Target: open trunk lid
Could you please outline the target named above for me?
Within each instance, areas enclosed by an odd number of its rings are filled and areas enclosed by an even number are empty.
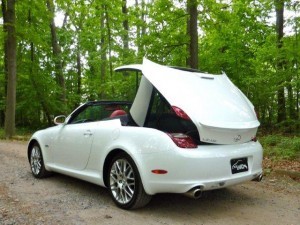
[[[139,126],[143,126],[151,99],[152,85],[166,98],[170,105],[178,107],[184,111],[191,119],[196,126],[200,135],[200,140],[204,142],[220,144],[232,144],[241,143],[249,141],[256,135],[257,129],[260,124],[256,117],[253,106],[247,98],[229,79],[225,74],[217,75],[179,70],[157,64],[150,61],[144,58],[142,65],[134,65],[132,69],[142,70],[143,75],[140,86],[130,112],[132,117]]]

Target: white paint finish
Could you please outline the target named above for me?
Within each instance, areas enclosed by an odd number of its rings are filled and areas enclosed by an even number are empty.
[[[230,145],[201,145],[196,149],[182,149],[177,147],[165,133],[151,128],[135,127],[122,127],[118,119],[114,120],[98,122],[98,129],[95,133],[93,144],[91,146],[91,151],[89,160],[85,170],[71,168],[67,165],[59,165],[56,163],[47,163],[49,154],[45,158],[45,162],[52,170],[97,184],[104,185],[102,178],[104,160],[111,150],[116,149],[122,149],[128,153],[134,160],[138,168],[146,191],[150,194],[163,193],[163,192],[182,193],[197,185],[203,185],[206,190],[220,188],[251,180],[256,175],[262,172],[262,150],[261,145],[257,142],[250,142],[242,144]],[[230,165],[230,160],[234,158],[242,158],[247,156],[249,165],[249,171],[238,174],[231,174]],[[47,129],[46,131],[33,136],[40,142],[48,136]],[[165,175],[155,175],[150,172],[154,169],[164,169],[169,172]],[[114,131],[119,126],[120,130],[120,136],[115,140],[111,139]],[[225,182],[225,186],[215,186],[221,182]],[[47,149],[42,149],[44,153]],[[72,158],[72,154],[67,156]],[[85,156],[81,154],[79,156]]]
[[[87,165],[90,154],[90,150],[94,136],[93,135],[94,130],[93,123],[83,123],[79,124],[67,124],[61,127],[57,131],[57,133],[52,144],[52,149],[53,157],[54,161],[57,166],[62,166],[70,169],[81,170],[85,169],[86,165]]]
[[[198,121],[205,125],[209,126],[229,128],[254,127],[258,127],[259,123],[253,110],[253,106],[240,94],[240,90],[235,86],[232,83],[225,74],[219,75],[213,75],[183,71],[156,64],[144,58],[143,67],[143,73],[147,78],[164,96],[168,100],[170,104],[182,108],[193,120]],[[207,77],[212,79],[204,79],[201,77]]]
[[[152,84],[143,76],[142,76],[139,88],[131,108],[130,113],[132,117],[136,124],[140,126],[144,126],[145,121],[147,114],[151,98],[151,96],[153,88]]]
[[[244,142],[249,141],[256,135],[257,128],[260,124],[256,117],[253,106],[247,98],[229,79],[225,74],[217,75],[184,71],[157,64],[150,61],[144,58],[143,64],[122,67],[122,69],[141,70],[143,74],[151,83],[146,85],[142,81],[134,103],[131,113],[135,121],[139,126],[143,126],[148,107],[147,105],[151,96],[150,88],[151,84],[157,88],[161,94],[165,97],[172,106],[176,106],[184,110],[196,125],[200,134],[202,140],[206,142],[221,144],[237,144],[234,140],[236,135],[241,135]],[[227,129],[227,133],[224,137],[224,129]]]
[[[133,64],[129,65],[126,65],[118,67],[114,69],[115,72],[130,71],[142,71],[142,67],[144,67],[140,64]]]
[[[135,100],[130,111],[136,122],[141,127],[129,126],[121,126],[120,120],[116,119],[77,124],[66,124],[70,120],[70,115],[64,124],[36,132],[32,138],[40,143],[47,169],[61,173],[104,186],[103,175],[105,159],[110,152],[116,149],[121,149],[131,156],[138,169],[145,189],[148,194],[153,194],[166,192],[183,193],[196,186],[201,185],[206,190],[221,188],[250,180],[262,172],[262,146],[257,142],[248,142],[249,137],[255,135],[259,123],[255,116],[252,105],[249,101],[229,80],[226,75],[214,75],[194,73],[179,71],[155,64],[145,59],[143,65],[132,66],[136,69],[142,69],[144,74]],[[176,146],[169,136],[165,133],[155,129],[142,127],[148,110],[153,85],[164,95],[170,103],[183,109],[191,118],[197,127],[201,138],[206,138],[206,142],[226,143],[226,145],[200,145],[195,149],[182,149]],[[249,171],[231,175],[230,159],[248,158]],[[163,169],[169,172],[164,175],[156,175],[150,172],[155,169]],[[130,66],[120,68],[127,70]]]

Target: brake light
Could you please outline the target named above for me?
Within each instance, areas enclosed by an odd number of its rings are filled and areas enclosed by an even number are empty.
[[[178,147],[183,148],[197,148],[197,145],[191,137],[182,133],[167,133],[168,135]]]
[[[189,116],[181,109],[179,107],[173,106],[172,107],[172,108],[176,115],[183,119],[187,120],[191,120]]]

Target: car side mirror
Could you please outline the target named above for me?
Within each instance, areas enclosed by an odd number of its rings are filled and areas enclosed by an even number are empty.
[[[66,119],[66,116],[62,115],[58,115],[60,116],[56,116],[54,119],[54,124],[59,125],[64,123]]]

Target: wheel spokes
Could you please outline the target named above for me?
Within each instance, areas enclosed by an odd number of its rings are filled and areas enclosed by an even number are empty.
[[[38,175],[41,169],[42,163],[42,159],[40,149],[36,146],[34,146],[31,152],[31,154],[30,159],[32,172],[36,175]]]
[[[114,197],[119,203],[124,204],[130,202],[134,195],[135,187],[135,177],[133,169],[129,162],[125,159],[119,159],[113,163],[110,173],[110,188],[112,193]]]

